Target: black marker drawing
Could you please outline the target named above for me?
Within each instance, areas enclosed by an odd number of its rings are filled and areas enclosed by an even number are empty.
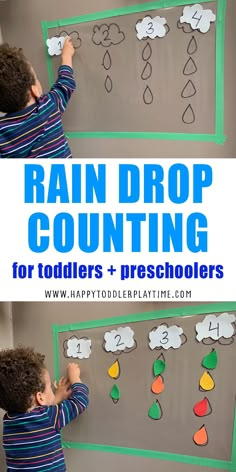
[[[166,362],[165,359],[163,352],[161,355],[160,353],[160,356],[156,359],[159,360],[163,360],[161,361]]]
[[[198,417],[204,417],[209,416],[212,412],[212,408],[210,403],[207,397],[204,397],[204,399],[200,401],[194,406],[193,411],[195,416]]]
[[[152,74],[152,65],[148,62],[146,62],[146,64],[142,72],[141,78],[143,79],[141,80],[146,80],[150,78]]]
[[[156,400],[150,408],[148,414],[149,417],[154,420],[160,420],[162,418],[163,414],[163,412],[160,404],[158,400]]]
[[[234,342],[236,334],[236,322],[232,323],[232,324],[234,328],[234,334],[229,338],[224,338],[223,336],[221,337],[217,340],[215,340],[209,337],[208,338],[204,338],[201,342],[205,345],[212,345],[217,343],[221,345],[226,345],[224,346],[230,345]],[[196,328],[195,329],[196,331]]]
[[[182,119],[183,123],[188,124],[193,124],[195,121],[195,115],[191,104],[189,104],[185,110],[182,116]]]
[[[152,49],[149,43],[149,41],[145,46],[142,52],[142,57],[143,61],[148,61],[151,57],[152,53]]]
[[[72,335],[69,339],[65,340],[63,344],[64,356],[66,358],[87,358],[89,357],[89,353],[85,355],[84,356],[85,352],[83,352],[84,348],[84,345],[81,351],[81,346],[84,340],[85,341],[89,341],[89,338],[85,337],[77,338],[77,336]],[[90,347],[89,349],[91,354],[91,340],[90,342]],[[69,347],[70,342],[74,345]],[[80,356],[83,355],[83,357]]]
[[[154,32],[158,33],[157,32],[157,28],[158,28],[157,24],[154,23],[152,18],[148,15],[143,18],[138,20],[135,27],[135,31],[138,39],[141,40],[145,40],[149,39],[154,40],[158,37],[160,39],[166,36],[170,31],[170,28],[168,24],[162,25],[162,29],[164,25],[165,32],[164,36],[160,36]],[[146,19],[146,31],[144,33],[143,30],[141,35],[137,34],[137,32],[140,33],[138,30],[137,25],[138,25],[142,24]]]
[[[120,377],[121,373],[121,369],[120,364],[118,359],[116,359],[116,361],[109,367],[107,372],[109,377],[110,377],[115,380],[116,380]]]
[[[73,46],[76,49],[80,48],[82,44],[82,40],[81,39],[78,31],[76,31],[68,32],[64,30],[59,33],[58,37],[64,37],[69,36],[71,38]]]
[[[141,74],[141,79],[147,81],[152,75],[152,65],[150,61],[152,54],[152,48],[150,44],[149,40],[160,39],[166,36],[170,31],[170,27],[166,24],[163,25],[163,22],[166,23],[166,20],[162,18],[163,21],[158,22],[153,20],[150,16],[147,16],[142,19],[138,20],[135,27],[136,33],[138,40],[143,40],[147,41],[142,51],[142,59],[145,63],[144,67]],[[143,93],[143,100],[146,105],[152,105],[154,98],[153,93],[150,87],[150,85],[146,85],[145,89]],[[164,26],[164,31],[162,30]]]
[[[92,42],[97,46],[101,46],[107,49],[103,57],[102,64],[103,68],[107,71],[111,69],[112,65],[112,59],[110,54],[107,48],[121,44],[125,39],[125,35],[123,31],[121,31],[119,26],[114,23],[108,24],[103,24],[100,26],[96,25],[93,29]],[[111,92],[113,88],[113,84],[111,76],[107,75],[104,83],[104,87],[107,93]]]
[[[123,350],[115,351],[110,353],[116,356],[120,356],[122,353],[126,354],[131,352],[137,348],[137,343],[135,339],[134,342],[134,346],[130,348],[126,348]],[[108,352],[105,348],[106,341],[104,341],[102,347],[105,352],[108,353]],[[119,344],[119,340],[117,340],[117,347]]]
[[[194,75],[197,71],[197,66],[195,62],[192,58],[191,55],[195,54],[197,50],[197,44],[194,34],[188,44],[187,49],[187,54],[190,56],[187,61],[183,69],[183,75],[186,76]],[[196,119],[192,104],[190,102],[184,111],[182,115],[182,122],[187,125],[192,125]],[[196,95],[197,91],[195,86],[192,80],[188,80],[183,89],[181,93],[181,97],[185,99],[190,98]],[[193,31],[190,25],[185,23],[181,24],[179,21],[177,24],[178,28],[180,28],[186,33],[193,32]]]
[[[183,70],[183,74],[186,75],[186,76],[195,74],[197,72],[197,68],[196,64],[192,58],[190,57],[186,63]]]
[[[181,23],[180,20],[177,23],[177,27],[178,29],[182,29],[184,33],[193,33],[193,30],[190,24],[185,23]]]
[[[190,56],[191,55],[196,53],[198,48],[196,40],[194,36],[193,35],[188,45],[187,52]]]
[[[199,391],[202,392],[208,392],[214,390],[215,386],[215,383],[213,378],[209,372],[208,371],[204,373],[200,379],[199,384]],[[205,383],[206,379],[204,379],[205,375],[207,378],[207,382],[211,382],[211,386],[209,388],[209,384],[207,388],[205,388],[201,386],[201,382],[203,382],[205,386]]]
[[[105,80],[104,87],[105,85],[105,89],[109,94],[112,91],[113,85],[112,81],[109,75],[108,74]]]
[[[106,48],[111,46],[112,45],[117,45],[124,41],[125,40],[125,36],[124,32],[121,31],[119,26],[114,23],[109,24],[111,25],[103,24],[100,26],[96,25],[93,29],[93,33],[92,40],[95,45],[100,45]]]
[[[163,323],[157,327],[153,327],[150,332],[155,331],[161,326],[163,326],[168,329],[161,334],[164,335],[160,341],[161,346],[158,346],[154,348],[151,348],[149,342],[149,348],[152,350],[159,350],[164,349],[164,345],[170,342],[169,339],[169,335],[168,330],[169,327],[167,323]],[[173,349],[175,350],[187,343],[187,337],[183,332],[181,335],[177,335],[180,337],[181,342],[181,346],[180,346],[176,348],[174,346],[170,345],[167,349]],[[165,362],[163,354],[162,356],[161,354],[158,359],[160,359],[163,355],[163,359],[161,359]],[[180,326],[176,325],[174,326],[178,327]]]
[[[234,337],[232,336],[231,338],[227,338],[221,337],[218,342],[220,343],[218,344],[225,345],[231,345],[234,341]]]
[[[142,80],[146,80],[150,78],[152,74],[152,67],[150,62],[149,61],[152,55],[152,49],[149,43],[150,42],[147,42],[142,51],[142,58],[145,63],[145,65],[142,72],[141,77]],[[153,98],[154,100],[153,94],[149,86],[147,85],[143,93],[143,100],[146,105],[149,105],[153,103]]]
[[[112,62],[110,54],[108,50],[107,50],[105,54],[104,55],[103,59],[102,64],[105,70],[109,70],[111,68],[112,64]]]
[[[202,447],[207,445],[209,441],[208,442],[208,437],[207,432],[205,426],[206,425],[202,425],[202,427],[195,433],[193,437],[193,441],[197,446],[201,446]]]
[[[184,88],[181,93],[181,97],[184,98],[190,98],[196,94],[196,90],[195,86],[192,81],[193,80],[189,80],[184,87]]]
[[[143,100],[145,104],[150,105],[152,102],[153,104],[153,100],[154,98],[152,92],[149,86],[146,86],[146,87],[143,94]]]

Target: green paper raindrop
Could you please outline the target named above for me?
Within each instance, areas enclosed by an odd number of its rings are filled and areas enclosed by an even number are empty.
[[[149,410],[148,415],[151,418],[155,420],[159,420],[162,416],[162,411],[160,405],[158,401],[157,401],[153,403]]]
[[[206,368],[211,370],[215,369],[218,363],[218,358],[217,353],[214,348],[209,354],[205,356],[202,362],[202,366]]]
[[[117,403],[119,401],[120,397],[120,391],[117,385],[115,383],[111,390],[110,395],[114,403]]]
[[[158,359],[154,361],[153,368],[154,375],[155,377],[163,373],[166,367],[166,366],[165,362],[161,359]]]

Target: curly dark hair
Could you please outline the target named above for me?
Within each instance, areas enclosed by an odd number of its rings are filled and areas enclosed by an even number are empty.
[[[29,100],[29,95],[30,87],[35,84],[35,78],[33,72],[22,51],[22,49],[11,47],[7,43],[0,45],[0,111],[4,113],[14,113],[20,111],[25,108]]]
[[[25,348],[21,346],[15,349],[9,349],[0,351],[0,408],[1,408],[9,413],[24,413],[31,407],[33,400],[33,396],[38,392],[43,392],[45,388],[45,384],[42,378],[43,371],[45,368],[44,362],[45,356],[36,352],[31,348]]]

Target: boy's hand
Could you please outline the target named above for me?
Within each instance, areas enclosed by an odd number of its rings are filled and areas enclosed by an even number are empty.
[[[57,386],[56,380],[54,383],[54,386],[56,390],[55,395],[55,404],[57,404],[63,401],[68,399],[72,392],[70,388],[69,389],[70,385],[69,379],[65,379],[63,376],[59,381]]]
[[[67,65],[71,67],[72,67],[72,58],[74,54],[75,51],[70,37],[67,37],[65,40],[64,45],[62,51],[62,65]]]
[[[79,365],[74,363],[70,363],[69,365],[68,363],[67,369],[68,377],[71,385],[73,385],[75,383],[81,383],[80,376],[80,370]]]

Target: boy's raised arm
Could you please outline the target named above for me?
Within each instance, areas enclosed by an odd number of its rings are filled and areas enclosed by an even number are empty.
[[[56,81],[52,87],[48,95],[58,104],[61,113],[63,113],[70,98],[72,94],[76,87],[76,83],[73,75],[72,60],[74,53],[74,48],[70,38],[66,38],[62,52],[62,63],[59,69],[58,73],[58,77]]]
[[[89,400],[89,391],[87,386],[81,382],[80,375],[80,370],[78,364],[69,364],[67,369],[68,373],[68,377],[71,384],[71,389],[72,393],[68,399],[56,405],[49,407],[48,411],[50,422],[54,427],[58,431],[69,423],[86,410],[88,406]]]

